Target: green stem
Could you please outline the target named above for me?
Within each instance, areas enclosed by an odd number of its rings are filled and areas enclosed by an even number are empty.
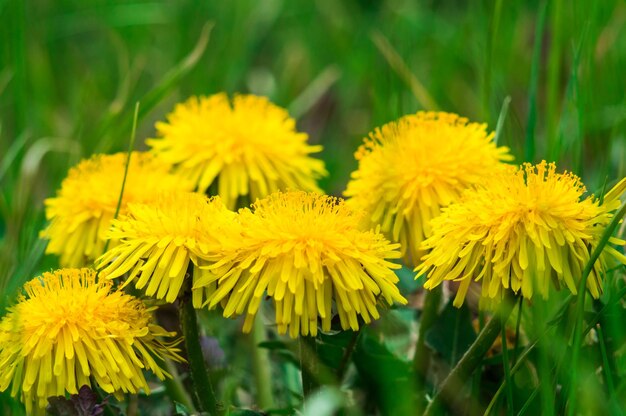
[[[318,364],[316,338],[314,337],[308,337],[300,336],[299,340],[301,373],[303,393],[304,400],[306,400],[318,385],[317,380],[319,378],[318,373]]]
[[[510,367],[506,334],[506,318],[503,318],[501,330],[502,356],[503,362],[503,366],[505,377],[507,389],[506,393],[507,403],[507,415],[513,415],[514,413],[513,394],[511,378]]]
[[[610,223],[605,230],[598,244],[593,251],[589,260],[583,270],[578,289],[573,345],[569,398],[568,415],[573,415],[576,409],[578,377],[578,364],[582,340],[582,331],[584,315],[584,305],[587,279],[595,263],[607,244],[609,239],[626,213],[626,204],[624,204],[612,219]]]
[[[422,313],[420,320],[420,324],[413,362],[413,366],[416,374],[416,389],[419,393],[420,397],[417,404],[418,408],[416,413],[420,413],[423,409],[425,393],[425,377],[430,359],[430,352],[425,343],[426,333],[432,326],[436,320],[438,310],[442,295],[442,288],[439,286],[426,293]]]
[[[606,347],[604,332],[601,325],[597,325],[596,329],[598,333],[598,337],[603,363],[603,372],[605,376],[608,392],[608,397],[611,398],[614,396],[614,384],[607,352]]]
[[[501,310],[499,314],[495,314],[479,334],[477,338],[450,373],[441,384],[437,392],[427,407],[424,416],[434,415],[444,399],[447,400],[448,406],[451,408],[458,397],[458,393],[463,387],[468,376],[470,376],[481,363],[483,358],[499,334],[503,323],[503,319],[507,320],[513,308],[513,304],[508,299],[504,299],[501,305]]]
[[[352,354],[355,348],[359,337],[361,333],[361,327],[359,330],[354,332],[349,344],[347,346],[337,371],[338,379],[340,383],[346,371]]]
[[[517,318],[515,336],[513,355],[512,361],[512,365],[515,365],[517,358],[518,349],[519,345],[519,340],[521,321],[522,313],[523,299],[525,299],[521,296],[520,295],[519,300],[518,313]]]
[[[189,395],[182,385],[178,372],[174,363],[170,359],[166,358],[165,361],[165,365],[167,372],[173,377],[164,379],[164,384],[169,398],[174,402],[184,405],[190,412],[195,413],[196,411]]]
[[[257,346],[261,343],[267,340],[265,327],[261,316],[257,316],[255,319],[249,339],[250,339],[252,354],[252,361],[256,386],[258,407],[263,410],[271,409],[274,405],[272,390],[272,379],[269,355],[266,350]]]
[[[186,293],[181,299],[180,318],[188,359],[194,390],[202,411],[206,411],[211,415],[220,415],[223,413],[218,405],[213,387],[211,383],[202,351],[200,341],[200,336],[198,330],[196,313],[191,301],[190,293]]]
[[[137,416],[138,414],[138,398],[137,394],[131,394],[128,398],[128,403],[126,411],[126,416]]]

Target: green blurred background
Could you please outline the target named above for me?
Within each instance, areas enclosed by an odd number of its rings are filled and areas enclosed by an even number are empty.
[[[324,144],[322,155],[331,174],[321,183],[328,193],[341,194],[356,163],[353,154],[364,136],[376,126],[420,109],[450,111],[487,124],[494,131],[500,118],[499,143],[511,147],[517,162],[555,160],[561,167],[579,174],[592,192],[601,190],[605,182],[626,176],[626,3],[622,0],[483,1],[329,0],[303,1],[146,1],[0,0],[0,139],[0,310],[12,301],[15,290],[27,279],[56,265],[56,259],[44,256],[45,243],[37,239],[44,222],[42,199],[53,195],[70,166],[92,153],[124,151],[129,143],[135,102],[140,102],[137,144],[154,134],[154,122],[163,119],[176,103],[194,94],[210,94],[221,91],[262,94],[289,110],[313,142]]]

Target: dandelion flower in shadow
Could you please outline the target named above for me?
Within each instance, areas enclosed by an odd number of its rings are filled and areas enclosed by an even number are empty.
[[[602,203],[593,196],[584,196],[586,189],[578,177],[568,172],[557,174],[555,164],[543,162],[537,165],[525,164],[519,168],[513,167],[486,180],[485,184],[465,192],[460,201],[444,209],[442,215],[432,221],[433,235],[424,242],[424,248],[430,250],[416,270],[427,275],[426,288],[432,289],[445,280],[460,281],[460,286],[454,301],[455,306],[461,306],[471,281],[482,281],[482,299],[498,302],[508,289],[529,299],[537,292],[544,298],[549,298],[551,281],[559,289],[564,286],[575,295],[581,273],[614,213],[620,206],[620,197],[626,189],[626,178],[605,195]],[[595,299],[601,294],[601,278],[612,260],[626,264],[626,257],[610,245],[625,245],[623,240],[612,237],[592,269],[586,287]]]
[[[225,318],[246,313],[244,331],[249,332],[265,292],[272,299],[275,307],[275,318],[279,333],[289,332],[290,336],[317,334],[319,318],[325,331],[330,329],[334,303],[342,328],[355,330],[359,328],[359,317],[366,323],[379,317],[378,304],[406,303],[396,285],[398,278],[392,269],[400,267],[387,259],[399,258],[398,245],[388,242],[381,233],[362,228],[360,217],[341,200],[320,194],[293,191],[275,193],[253,204],[253,208],[239,210],[239,221],[243,236],[241,242],[225,250],[222,260],[210,266],[211,274],[197,280],[195,287],[218,283],[217,288],[208,298],[209,309],[222,304]]]
[[[201,269],[197,266],[208,264],[211,257],[221,250],[220,238],[225,236],[224,228],[231,232],[237,233],[236,214],[225,207],[219,197],[209,198],[202,194],[187,192],[171,192],[162,194],[149,204],[129,204],[127,214],[114,221],[108,236],[121,242],[96,261],[96,266],[107,279],[114,279],[127,274],[125,285],[134,281],[137,288],[145,290],[146,295],[174,302],[181,291],[190,262],[193,264],[193,276],[194,280],[210,272],[205,268]],[[201,290],[194,291],[193,298],[194,305],[200,307],[203,295],[214,288],[209,286]]]
[[[43,413],[49,397],[77,393],[82,385],[92,386],[91,378],[106,392],[114,394],[121,400],[123,393],[151,392],[142,371],[149,370],[162,380],[170,376],[158,363],[166,357],[178,361],[182,360],[176,347],[179,341],[161,341],[158,337],[170,337],[175,335],[152,323],[151,313],[140,300],[122,292],[113,290],[111,282],[97,279],[95,271],[88,269],[61,269],[30,281],[23,286],[25,293],[0,322],[0,391],[5,391],[11,385],[11,396],[22,398],[28,414]]]
[[[198,192],[205,192],[213,183],[217,183],[217,192],[228,207],[234,210],[239,196],[248,196],[252,202],[280,189],[300,189],[308,191],[319,191],[316,180],[326,173],[323,162],[308,156],[321,150],[321,146],[307,145],[307,135],[296,130],[294,121],[285,110],[273,104],[267,98],[251,95],[235,95],[231,102],[226,94],[222,93],[206,97],[192,97],[185,102],[177,105],[172,113],[168,115],[167,122],[158,122],[156,127],[159,138],[146,140],[155,154],[164,161],[175,166],[177,172],[193,181]]]
[[[115,214],[121,192],[127,158],[126,152],[110,155],[95,155],[70,169],[55,197],[46,199],[46,216],[49,221],[48,227],[41,232],[41,237],[49,240],[46,252],[60,255],[60,265],[74,267],[86,265],[102,254],[106,240],[105,235]],[[153,199],[158,192],[164,190],[191,189],[191,185],[170,173],[170,167],[147,153],[132,152],[128,172],[120,207],[120,214],[125,213],[127,204],[131,202],[145,202]]]
[[[485,124],[469,123],[467,119],[454,114],[439,112],[419,112],[413,115],[407,115],[372,132],[355,154],[359,164],[345,192],[345,196],[349,197],[348,203],[366,211],[372,224],[380,224],[383,232],[393,241],[401,243],[401,249],[406,263],[416,265],[423,254],[419,244],[431,234],[430,220],[438,215],[443,207],[458,199],[463,190],[480,182],[487,177],[503,167],[501,162],[512,159],[506,147],[497,147],[493,140],[494,134],[487,133]]]

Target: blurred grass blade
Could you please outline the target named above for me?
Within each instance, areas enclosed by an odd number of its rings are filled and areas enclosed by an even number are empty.
[[[504,124],[508,111],[509,106],[511,101],[511,97],[507,96],[504,100],[502,106],[498,119],[495,132],[494,143],[497,145],[499,142]]]
[[[171,90],[177,86],[179,82],[197,63],[206,50],[214,23],[208,21],[204,26],[196,44],[193,50],[175,67],[167,73],[159,83],[142,98],[138,101],[142,102],[142,106],[138,114],[138,120],[142,120]],[[97,150],[99,152],[106,152],[111,145],[111,140],[124,135],[132,126],[132,119],[126,118],[121,122],[120,127],[115,133],[102,140]]]
[[[330,65],[323,70],[298,97],[295,98],[289,106],[289,112],[292,117],[297,119],[309,111],[322,97],[331,87],[334,84],[338,81],[341,76],[341,71],[336,65]]]
[[[1,183],[15,160],[18,154],[24,147],[28,139],[28,135],[26,133],[22,133],[11,145],[2,158],[0,162],[0,183]]]
[[[533,164],[535,156],[535,132],[537,112],[537,97],[539,78],[539,73],[541,57],[542,43],[544,28],[546,11],[548,2],[544,0],[541,4],[539,13],[536,24],[533,51],[530,80],[528,102],[528,115],[526,131],[525,154],[525,161]]]
[[[135,105],[135,109],[133,119],[132,130],[129,142],[127,153],[127,157],[124,169],[123,179],[122,181],[121,188],[116,207],[113,219],[117,219],[119,214],[127,180],[128,172],[135,143],[136,135],[136,130],[139,110],[140,108],[140,104],[138,101]],[[101,254],[106,253],[111,240],[107,239],[103,250]]]
[[[371,39],[384,57],[390,66],[409,87],[417,100],[424,109],[434,111],[439,109],[439,107],[421,82],[409,68],[405,62],[385,36],[380,31],[372,31],[370,35]]]
[[[488,122],[490,121],[491,111],[490,104],[492,85],[493,58],[495,51],[495,46],[498,35],[499,24],[502,10],[502,0],[496,0],[494,5],[493,12],[489,24],[489,28],[487,36],[486,59],[483,80],[482,96],[483,114],[483,119]]]
[[[582,344],[582,333],[585,296],[587,279],[596,262],[619,224],[626,213],[626,204],[623,204],[619,211],[615,215],[605,230],[598,244],[594,249],[588,262],[583,270],[578,290],[573,342],[572,346],[573,350],[572,354],[569,398],[568,411],[568,415],[573,415],[576,409],[578,378],[578,368],[580,352]]]

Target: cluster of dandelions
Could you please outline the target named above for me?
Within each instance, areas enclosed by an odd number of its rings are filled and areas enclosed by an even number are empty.
[[[359,165],[345,191],[346,201],[321,194],[316,180],[327,173],[322,162],[309,156],[322,148],[307,144],[307,135],[297,131],[287,112],[261,97],[216,95],[191,99],[177,106],[165,122],[157,123],[158,138],[147,140],[150,152],[94,156],[71,169],[56,196],[45,201],[49,225],[40,235],[49,240],[47,251],[60,256],[61,266],[86,266],[95,261],[98,277],[92,269],[63,269],[27,283],[26,293],[3,319],[0,328],[0,388],[22,398],[28,409],[44,407],[48,396],[74,392],[92,379],[104,390],[118,395],[147,388],[141,369],[149,369],[161,379],[168,376],[158,363],[164,359],[182,360],[175,342],[164,340],[172,335],[156,325],[142,301],[122,292],[130,283],[149,297],[172,303],[190,296],[193,308],[221,308],[224,318],[245,315],[243,331],[250,331],[265,298],[271,300],[278,334],[314,336],[333,327],[351,331],[380,317],[380,308],[407,302],[397,285],[400,259],[428,277],[425,286],[429,290],[446,280],[461,281],[454,305],[461,306],[471,281],[482,281],[482,297],[498,302],[508,290],[529,299],[535,292],[549,297],[551,281],[575,293],[582,270],[620,204],[626,185],[624,179],[600,200],[586,194],[580,180],[571,173],[558,173],[555,164],[511,166],[509,149],[497,146],[485,126],[448,113],[419,112],[374,130],[355,154]],[[602,291],[602,277],[611,262],[626,263],[625,255],[610,245],[623,246],[625,241],[612,237],[586,283],[595,298]]]

